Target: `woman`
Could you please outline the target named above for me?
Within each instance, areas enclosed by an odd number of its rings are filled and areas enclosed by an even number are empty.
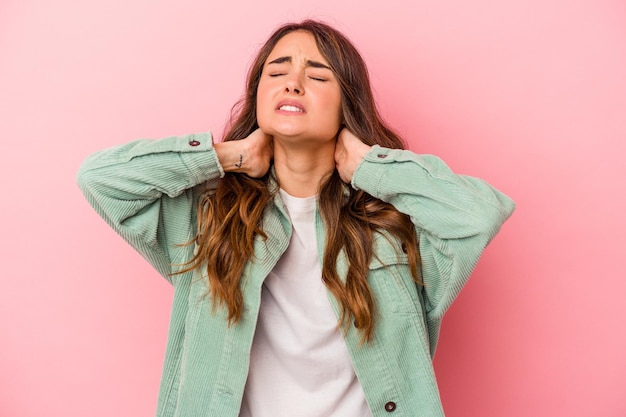
[[[173,311],[158,406],[157,416],[438,416],[443,414],[432,364],[441,318],[466,281],[483,250],[515,208],[511,200],[479,179],[455,175],[440,159],[403,150],[402,140],[383,123],[376,109],[364,62],[352,44],[336,30],[320,22],[309,21],[281,26],[262,47],[250,71],[245,95],[222,142],[214,143],[209,133],[151,141],[137,141],[97,153],[86,160],[78,175],[79,184],[93,207],[174,286]]]

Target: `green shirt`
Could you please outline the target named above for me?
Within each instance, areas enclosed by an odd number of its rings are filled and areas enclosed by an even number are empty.
[[[240,322],[229,327],[225,308],[212,308],[202,271],[173,275],[179,265],[191,259],[194,247],[179,245],[193,240],[196,230],[196,200],[206,184],[217,181],[224,175],[213,147],[210,133],[155,140],[140,140],[98,152],[84,162],[78,173],[78,182],[88,201],[110,226],[147,259],[174,287],[172,312],[157,412],[158,417],[238,416],[248,372],[250,350],[256,325],[263,281],[286,249],[290,239],[291,225],[278,194],[269,206],[262,223],[267,239],[256,239],[254,260],[246,266],[242,283],[245,309]],[[443,412],[432,363],[442,317],[469,277],[483,250],[514,210],[514,202],[482,180],[454,174],[438,157],[374,146],[354,173],[352,185],[392,205],[412,217],[419,243],[423,286],[414,283],[399,242],[377,234],[373,243],[376,256],[372,258],[368,280],[376,299],[378,312],[373,341],[360,345],[359,331],[351,326],[344,338],[373,416],[442,416]],[[323,253],[325,233],[320,214],[316,211],[316,228],[319,253]],[[338,260],[338,270],[341,275],[348,269],[342,256]],[[339,311],[337,301],[328,293],[335,312]],[[276,415],[281,415],[279,403]]]

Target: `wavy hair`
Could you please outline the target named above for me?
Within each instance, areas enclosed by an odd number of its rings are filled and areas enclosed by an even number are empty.
[[[419,271],[420,261],[415,229],[409,217],[383,201],[343,183],[336,169],[331,176],[320,185],[318,203],[327,234],[322,265],[322,280],[340,304],[341,312],[338,325],[347,330],[351,322],[360,330],[362,342],[370,341],[373,335],[376,312],[376,301],[367,280],[369,266],[373,256],[373,240],[376,232],[397,238],[408,255],[410,271],[415,281],[420,284]],[[263,212],[272,203],[277,187],[270,187],[274,180],[271,172],[261,178],[252,178],[243,174],[226,173],[216,188],[205,191],[199,196],[197,215],[198,226],[196,238],[191,242],[197,245],[195,254],[182,272],[205,267],[209,283],[209,293],[215,306],[227,306],[229,323],[235,323],[241,319],[243,308],[242,281],[246,264],[254,257],[254,243],[257,238],[267,239],[262,227]],[[241,140],[257,129],[256,108],[257,90],[265,61],[279,40],[293,31],[306,31],[314,37],[321,53],[328,62],[340,85],[343,124],[366,144],[399,149],[405,149],[402,139],[384,123],[376,107],[366,66],[358,51],[344,35],[327,24],[312,20],[306,20],[300,23],[289,23],[278,28],[261,48],[248,73],[245,96],[233,107],[230,122],[225,132],[224,141]],[[342,251],[348,261],[347,275],[342,278],[337,271],[337,258]]]

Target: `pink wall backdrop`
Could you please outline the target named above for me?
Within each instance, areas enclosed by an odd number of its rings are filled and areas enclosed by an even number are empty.
[[[0,417],[149,416],[154,414],[169,316],[172,289],[92,212],[75,186],[74,175],[82,159],[95,150],[141,137],[161,137],[211,129],[220,134],[230,109],[242,91],[244,75],[253,53],[278,23],[310,17],[326,20],[344,31],[358,45],[369,65],[381,108],[388,121],[409,139],[412,150],[441,155],[456,171],[485,178],[517,200],[518,210],[482,258],[471,281],[447,315],[435,364],[448,417],[587,416],[618,417],[626,416],[626,307],[626,240],[626,6],[622,0],[508,0],[316,1],[212,2],[185,0],[130,0],[122,2],[5,0],[0,3],[0,131],[2,135],[0,243],[2,290],[0,294]]]

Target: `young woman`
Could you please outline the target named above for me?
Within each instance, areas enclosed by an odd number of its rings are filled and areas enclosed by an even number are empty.
[[[275,417],[280,416],[443,416],[432,363],[442,317],[465,283],[483,250],[515,208],[511,200],[481,180],[454,174],[440,159],[403,150],[403,141],[384,124],[376,109],[365,64],[352,44],[336,30],[315,20],[281,26],[262,47],[250,71],[246,93],[222,142],[216,143],[208,133],[152,141],[141,140],[96,153],[85,161],[78,175],[79,185],[97,212],[174,286],[173,308],[157,416]]]

